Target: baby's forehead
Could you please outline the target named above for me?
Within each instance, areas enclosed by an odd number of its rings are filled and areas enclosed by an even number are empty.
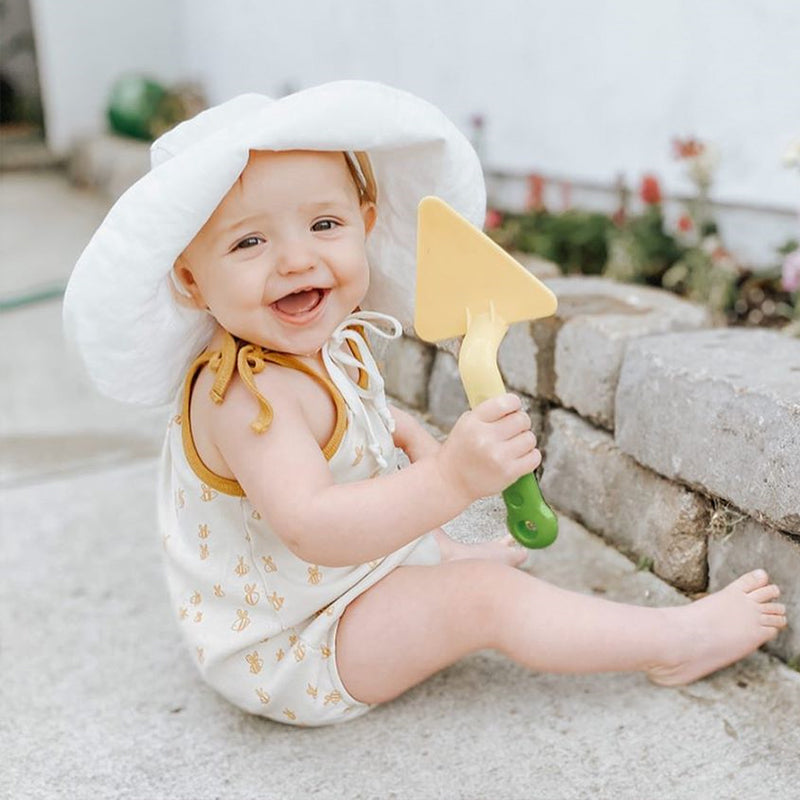
[[[290,187],[299,189],[343,192],[359,200],[361,191],[348,155],[341,151],[290,150],[283,151],[261,150],[250,150],[247,164],[220,204],[224,205],[253,196],[263,198],[263,190],[268,186],[270,191],[281,194]]]

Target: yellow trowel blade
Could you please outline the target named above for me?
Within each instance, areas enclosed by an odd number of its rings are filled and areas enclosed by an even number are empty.
[[[531,274],[498,245],[437,197],[426,197],[420,202],[418,212],[417,274],[415,329],[421,339],[431,342],[465,334],[467,330],[467,310],[472,317],[491,309],[508,324],[553,315],[557,306],[556,297],[552,291]]]

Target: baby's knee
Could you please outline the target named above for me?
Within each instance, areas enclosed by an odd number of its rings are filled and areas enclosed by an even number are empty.
[[[527,577],[516,568],[502,562],[476,559],[464,559],[441,566],[448,569],[453,584],[451,596],[458,604],[462,612],[466,612],[473,624],[483,624],[489,629],[495,629],[505,613],[508,600],[509,586],[515,583],[522,577]]]

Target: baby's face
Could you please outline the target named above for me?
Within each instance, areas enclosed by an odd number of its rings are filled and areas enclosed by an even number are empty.
[[[253,151],[243,173],[175,264],[175,273],[199,308],[207,308],[223,328],[241,339],[282,352],[304,355],[316,353],[338,324],[362,302],[368,287],[369,271],[365,249],[366,237],[375,221],[374,204],[362,203],[342,152]]]

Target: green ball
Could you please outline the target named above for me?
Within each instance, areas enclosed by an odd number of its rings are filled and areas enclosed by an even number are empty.
[[[107,114],[112,130],[121,134],[140,139],[149,140],[153,138],[151,124],[166,93],[166,89],[156,82],[143,76],[132,75],[122,77],[115,82],[110,92]]]

